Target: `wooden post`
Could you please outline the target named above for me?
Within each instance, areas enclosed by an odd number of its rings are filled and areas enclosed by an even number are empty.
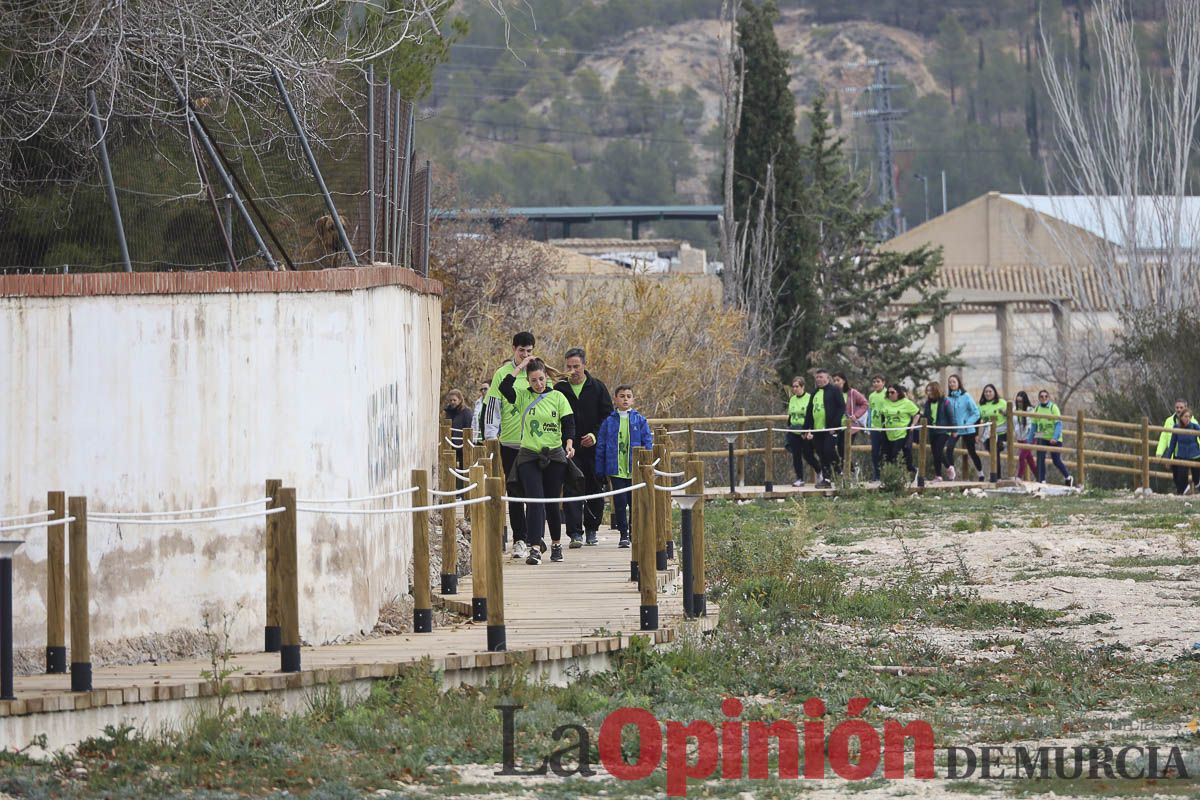
[[[280,672],[301,672],[299,621],[298,556],[297,529],[296,490],[290,487],[283,487],[278,492],[279,502],[286,510],[274,516],[278,518],[277,538],[279,555],[277,584],[279,588],[279,620],[281,632],[280,661]]]
[[[494,652],[506,650],[506,637],[502,569],[503,543],[501,539],[502,523],[505,514],[504,503],[500,498],[504,495],[505,481],[501,478],[486,478],[485,492],[489,498],[485,513],[489,520],[487,527],[488,536],[486,542],[479,543],[487,550],[486,568],[488,593],[487,604],[487,649]]]
[[[442,509],[441,532],[441,555],[440,591],[444,595],[452,595],[457,594],[457,566],[458,556],[457,533],[457,512],[454,507]],[[449,503],[462,496],[444,497],[443,502]],[[473,461],[467,462],[464,457],[464,466],[469,466]]]
[[[69,536],[70,618],[70,658],[71,692],[92,691],[92,670],[90,644],[89,587],[89,574],[87,518],[87,497],[69,497],[68,502],[69,516],[75,519],[69,524]]]
[[[1009,478],[1014,479],[1018,477],[1017,472],[1017,459],[1018,455],[1017,448],[1018,443],[1015,437],[1016,432],[1014,408],[1011,400],[1006,403],[1007,437],[1007,451],[1006,455],[1007,465],[1006,471]]]
[[[429,511],[413,511],[412,517],[413,599],[413,633],[432,633],[432,607],[430,587]],[[413,507],[424,507],[430,505],[429,475],[426,469],[413,469],[411,473],[411,485],[416,487],[412,502]]]
[[[994,417],[989,425],[989,462],[990,478],[991,482],[996,482],[999,478],[1000,473],[999,466],[998,435],[997,431],[998,425]]]
[[[629,521],[630,526],[631,546],[630,580],[640,584],[641,576],[640,564],[641,556],[641,543],[644,536],[644,519],[640,502],[640,490],[634,490],[630,496]],[[645,448],[634,447],[631,454],[631,480],[633,484],[641,482],[641,468],[651,460],[648,456],[648,452]]]
[[[502,445],[498,439],[491,439],[486,442],[487,451],[486,455],[490,455],[490,459],[488,465],[488,477],[494,477],[505,478],[501,454]]]
[[[774,490],[774,423],[768,420],[765,438],[764,475],[764,486],[765,492],[769,493]]]
[[[687,426],[687,450],[689,457],[696,453],[695,432],[695,427],[691,422]]]
[[[472,621],[484,623],[487,619],[487,606],[486,543],[488,539],[486,533],[491,521],[487,512],[486,503],[468,506],[471,525]],[[474,500],[487,495],[486,481],[489,476],[483,466],[474,466],[469,471],[471,482],[477,485],[467,495]]]
[[[918,449],[918,487],[923,487],[925,483],[927,467],[927,461],[929,446],[929,439],[928,420],[922,417],[919,432]]]
[[[265,561],[265,605],[264,652],[272,653],[280,651],[281,641],[281,631],[279,617],[280,589],[278,582],[279,557],[278,542],[279,513],[266,516],[264,529]],[[269,498],[267,504],[268,510],[280,507],[280,491],[282,487],[282,479],[268,479],[265,483],[265,496]]]
[[[851,420],[847,420],[846,428],[842,433],[844,440],[844,447],[842,469],[843,467],[843,478],[848,484],[852,476],[852,470],[853,454],[852,450],[853,432],[851,425]]]
[[[1141,442],[1142,451],[1141,456],[1141,487],[1144,493],[1150,492],[1150,445],[1149,418],[1144,416],[1142,421]]]
[[[1076,429],[1076,463],[1075,480],[1074,485],[1077,487],[1082,487],[1086,479],[1085,448],[1085,418],[1083,410],[1077,410]]]
[[[668,566],[667,551],[667,541],[669,537],[670,514],[669,516],[670,502],[669,493],[653,488],[660,480],[651,472],[652,481],[648,486],[652,490],[649,496],[651,501],[654,505],[655,565],[656,570],[666,570]],[[665,445],[660,441],[653,446],[654,460],[659,460],[659,471],[669,471],[668,461]],[[662,479],[669,484],[671,479]]]
[[[462,468],[464,470],[474,463],[475,459],[474,453],[475,449],[474,440],[474,432],[472,428],[463,429],[462,436]]]
[[[640,468],[640,480],[647,485],[635,493],[639,500],[644,529],[641,539],[639,572],[641,576],[640,631],[658,630],[658,618],[655,519],[654,480],[653,467],[645,465]]]
[[[666,521],[661,523],[665,529],[665,554],[668,561],[676,559],[676,543],[673,536],[672,523],[673,519],[672,510],[672,501],[669,492],[657,491],[657,495],[661,495],[661,505],[662,519]],[[662,439],[663,446],[662,463],[662,471],[669,472],[675,471],[673,465],[672,449],[670,439],[665,434],[665,427]],[[663,478],[660,483],[671,485],[682,482],[673,477]]]
[[[444,446],[439,450],[438,463],[436,471],[436,479],[433,483],[443,490],[456,489],[465,484],[450,470],[456,468],[456,460],[455,451],[448,446]]]
[[[688,462],[686,469],[685,481],[695,477],[697,482],[688,489],[702,498],[694,505],[692,515],[693,546],[692,557],[693,585],[689,587],[685,586],[682,590],[692,592],[692,608],[695,616],[706,616],[705,551],[704,520],[704,466],[701,460],[695,459]]]
[[[737,486],[745,486],[745,456],[744,453],[736,457],[737,463]],[[737,449],[744,452],[746,448],[746,438],[745,434],[739,434],[737,441]],[[743,430],[747,427],[744,421],[738,423],[738,429]],[[740,414],[743,418],[746,413],[745,408],[740,408]]]
[[[66,625],[66,599],[65,595],[66,583],[66,525],[51,525],[47,529],[47,593],[46,598],[47,616],[46,672],[52,674],[63,674],[67,672]],[[47,507],[50,513],[48,521],[66,519],[66,494],[60,491],[52,491],[47,493]]]

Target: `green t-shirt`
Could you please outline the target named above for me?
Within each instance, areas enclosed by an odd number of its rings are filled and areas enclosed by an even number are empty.
[[[631,479],[632,475],[629,416],[629,412],[619,412],[618,447],[618,466],[617,477],[625,479]]]
[[[500,442],[507,444],[516,445],[521,442],[521,412],[525,406],[518,407],[510,403],[500,394],[499,389],[500,384],[506,377],[514,372],[515,366],[510,360],[505,362],[494,374],[487,396],[489,398],[496,398],[500,401],[501,415]],[[523,392],[528,392],[529,384],[526,375],[524,372],[516,375],[514,382],[514,389],[519,401]]]
[[[1054,434],[1061,421],[1055,419],[1035,418],[1033,421],[1037,438],[1049,440],[1054,440]],[[1033,409],[1035,413],[1061,416],[1061,411],[1055,403],[1051,402],[1047,404],[1040,404]]]
[[[894,441],[902,440],[908,435],[908,431],[903,429],[911,425],[911,419],[920,412],[918,406],[906,397],[895,401],[887,400],[886,395],[878,411],[881,427],[888,428],[886,435],[889,440]]]
[[[1002,397],[989,402],[979,404],[981,422],[986,423],[995,423],[997,435],[1004,434],[1007,432],[1007,417],[1006,415],[1007,403]]]
[[[809,396],[812,407],[813,419],[813,430],[825,429],[826,425],[826,416],[824,402],[824,387],[817,387]]]
[[[811,397],[810,395],[805,394],[801,396],[792,395],[789,399],[788,409],[789,421],[789,427],[797,429],[802,428]]]
[[[540,396],[543,398],[534,405],[539,396],[527,388],[517,391],[515,407],[521,409],[518,418],[520,429],[520,445],[522,449],[540,452],[544,449],[555,449],[563,446],[561,420],[566,417],[572,416],[573,412],[566,397],[556,390],[548,390]]]
[[[577,399],[580,395],[585,382],[575,384],[568,382]]]
[[[887,401],[887,389],[875,392],[871,392],[868,396],[868,405],[870,413],[871,427],[882,427],[879,423],[883,403]]]

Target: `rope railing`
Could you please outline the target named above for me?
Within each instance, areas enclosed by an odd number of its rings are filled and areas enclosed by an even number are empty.
[[[281,513],[287,509],[283,507],[278,508],[257,510],[252,512],[211,517],[196,517],[167,519],[121,518],[109,517],[93,514],[87,515],[90,521],[119,525],[164,526],[172,525],[179,526],[191,523],[211,523],[263,517]]]
[[[470,485],[456,490],[429,490],[429,494],[435,496],[458,496],[464,494],[477,487],[477,483],[471,483]]]
[[[379,499],[389,498],[412,493],[417,491],[417,487],[408,487],[406,488],[379,494],[364,496],[345,498],[334,498],[324,499],[302,498],[297,499],[297,503],[320,504],[334,504],[362,502]]]
[[[511,502],[541,504],[551,504],[563,502],[576,502],[604,498],[630,492],[644,487],[646,483],[638,483],[631,486],[605,492],[582,496],[535,498],[501,496],[502,501]]]
[[[654,474],[659,477],[683,477],[686,473],[682,471],[675,472],[663,471],[656,469],[654,469]]]
[[[433,511],[451,508],[459,508],[474,505],[489,501],[489,496],[467,500],[460,500],[448,503],[414,507],[395,507],[383,509],[363,509],[321,508],[298,505],[297,511],[312,513],[361,516],[372,516],[392,514]]]
[[[76,521],[76,517],[68,517],[60,519],[34,522],[17,525],[0,527],[0,532],[6,532],[26,530],[45,527],[47,528],[59,526]]]
[[[0,523],[15,522],[42,517],[48,516],[54,512],[48,510],[44,510],[26,514],[4,517],[0,517]]]
[[[681,490],[695,483],[697,479],[694,477],[685,482],[675,486],[663,486],[655,484],[654,487],[656,490],[668,492],[673,492]]]
[[[462,449],[463,445],[461,439],[454,440],[449,437],[444,437],[444,440],[447,445],[455,449]]]
[[[94,519],[117,520],[128,520],[160,516],[178,516],[230,510],[238,508],[244,508],[255,504],[270,501],[269,496],[257,499],[222,505],[187,509],[142,512],[98,511],[89,514],[89,518]]]

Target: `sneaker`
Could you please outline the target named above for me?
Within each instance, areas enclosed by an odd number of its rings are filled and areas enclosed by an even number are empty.
[[[806,482],[802,479],[796,479],[792,484],[792,486],[797,488],[805,486]]]
[[[1193,487],[1190,483],[1183,491],[1182,495],[1191,495],[1193,492]]]
[[[551,553],[550,560],[553,562],[561,562],[564,558],[561,545],[557,544],[553,544],[551,548]],[[575,547],[574,542],[572,542],[572,547]]]
[[[585,544],[588,546],[598,546],[598,531],[587,531]]]
[[[619,540],[618,547],[621,548],[627,549],[631,547],[631,536],[627,533],[622,533]]]
[[[946,480],[951,481],[955,481],[957,476],[955,468],[952,466],[946,468]]]
[[[535,546],[530,548],[526,560],[527,565],[539,565],[541,561],[542,555],[541,549]]]
[[[818,471],[816,477],[816,484],[818,485],[824,482],[824,476],[823,472]]]
[[[815,488],[820,489],[832,489],[832,483],[827,480],[820,480],[815,486]]]
[[[984,473],[979,471],[977,479],[978,482],[987,482],[987,480]]]
[[[1066,486],[1070,487],[1074,487],[1074,478],[1072,475],[1068,475],[1065,480]]]
[[[944,478],[942,476],[938,475],[931,479],[931,483],[932,482],[936,483],[943,482]]]
[[[569,547],[571,549],[578,549],[583,547],[583,538],[582,534],[577,533],[569,535],[570,542]]]
[[[526,558],[529,554],[529,548],[524,540],[518,540],[513,544],[512,555],[512,559],[521,559]]]

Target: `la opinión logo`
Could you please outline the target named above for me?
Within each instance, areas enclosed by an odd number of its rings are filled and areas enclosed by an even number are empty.
[[[884,779],[905,779],[911,741],[912,778],[935,779],[935,734],[928,722],[884,720],[881,732],[860,717],[872,700],[859,697],[847,701],[847,719],[828,729],[823,720],[827,704],[813,697],[802,704],[807,720],[799,726],[788,720],[740,720],[745,706],[736,698],[725,698],[720,708],[727,718],[717,724],[706,720],[662,721],[645,708],[623,707],[607,715],[600,727],[596,750],[601,765],[618,780],[643,780],[665,765],[667,796],[686,796],[689,779],[769,779],[772,743],[777,755],[777,778],[800,779],[800,748],[804,748],[803,778],[826,779],[827,767],[835,776],[855,782],[876,776],[881,764]],[[1097,746],[946,747],[946,779],[1092,778],[1143,779],[1190,778],[1180,747],[1130,746],[1118,749]],[[501,704],[503,764],[496,776],[593,776],[591,734],[582,724],[563,724],[553,730],[551,739],[564,745],[541,757],[540,766],[519,770],[516,763],[516,715],[523,705]],[[627,752],[623,742],[627,731],[637,732],[638,746]]]

